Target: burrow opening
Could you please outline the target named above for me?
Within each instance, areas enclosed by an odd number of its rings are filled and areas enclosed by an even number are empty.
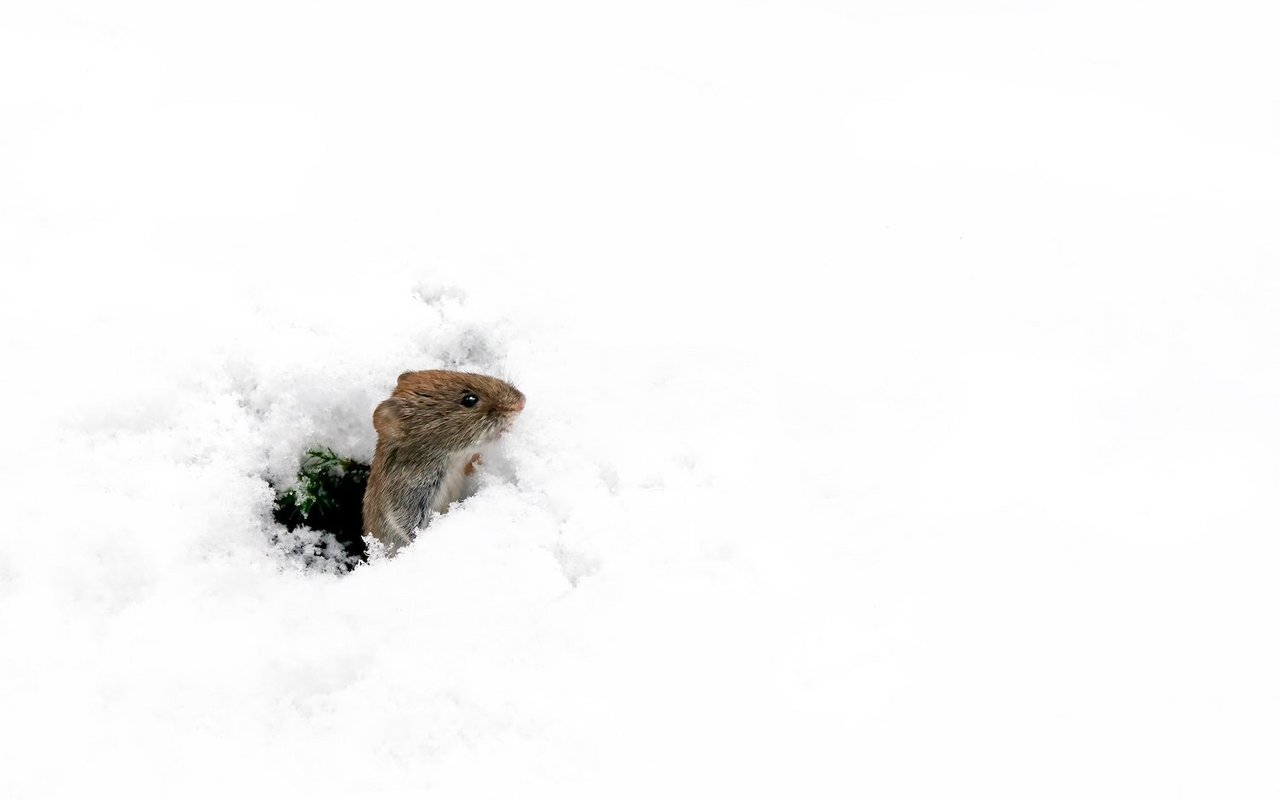
[[[274,519],[290,536],[276,536],[276,544],[303,561],[307,567],[324,566],[342,571],[348,570],[367,559],[367,548],[362,536],[362,502],[370,471],[370,465],[357,459],[341,456],[327,446],[308,450],[302,460],[295,480],[290,486],[275,486]],[[314,532],[313,536],[301,535],[305,529]]]

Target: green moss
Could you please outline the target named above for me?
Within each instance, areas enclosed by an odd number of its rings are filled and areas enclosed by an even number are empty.
[[[301,464],[295,484],[282,491],[277,489],[274,519],[290,531],[303,526],[319,532],[331,533],[350,557],[364,558],[365,546],[362,539],[362,501],[370,470],[369,464],[337,455],[330,447],[308,450]]]

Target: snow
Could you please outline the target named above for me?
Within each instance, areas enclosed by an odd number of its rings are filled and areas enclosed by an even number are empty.
[[[1280,62],[1269,4],[787,3],[302,4],[273,0],[200,6],[127,2],[8,3],[0,16],[0,228],[4,535],[0,550],[0,797],[274,797],[1273,797],[1280,788],[1277,484],[1280,474],[1280,228]],[[374,445],[370,414],[403,369],[474,368],[513,380],[530,404],[475,493],[400,554],[343,576],[305,567],[272,545],[271,491],[317,443],[367,460]]]

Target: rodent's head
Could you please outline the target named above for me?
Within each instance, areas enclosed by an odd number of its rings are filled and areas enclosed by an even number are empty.
[[[525,405],[525,396],[512,385],[496,378],[477,374],[439,370],[401,373],[391,397],[379,405],[374,413],[373,422],[380,439],[389,443],[404,444],[434,452],[459,452],[495,439],[510,426]]]

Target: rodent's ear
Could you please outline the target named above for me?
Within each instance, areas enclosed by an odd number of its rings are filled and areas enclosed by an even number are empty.
[[[373,426],[380,437],[397,437],[401,432],[401,425],[404,408],[398,399],[392,398],[379,403],[373,414]]]
[[[405,381],[418,374],[417,371],[407,371],[400,374],[397,379],[397,388],[403,385]]]

